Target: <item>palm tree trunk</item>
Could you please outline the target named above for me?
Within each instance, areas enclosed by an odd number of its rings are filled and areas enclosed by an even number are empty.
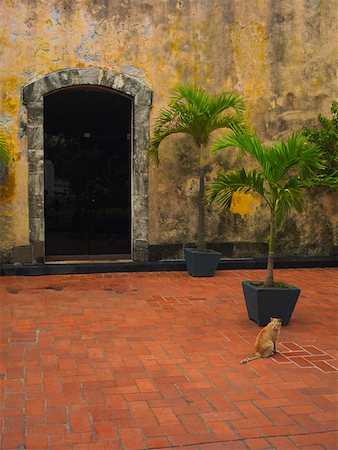
[[[264,284],[265,287],[273,287],[274,285],[273,267],[274,261],[275,239],[275,218],[273,210],[271,210],[269,239],[268,254],[267,269],[266,278]]]
[[[203,252],[201,251],[206,251],[205,234],[205,211],[203,203],[204,187],[204,180],[205,176],[204,171],[204,144],[200,144],[200,154],[199,177],[199,187],[198,210],[198,218],[197,241],[197,250]]]

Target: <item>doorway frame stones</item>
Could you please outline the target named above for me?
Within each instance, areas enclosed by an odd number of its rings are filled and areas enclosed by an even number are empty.
[[[142,80],[125,74],[94,68],[85,69],[64,69],[47,75],[34,81],[23,87],[22,94],[22,101],[27,111],[27,115],[22,124],[27,138],[28,178],[29,225],[30,233],[30,244],[32,251],[32,262],[45,262],[45,228],[44,205],[44,126],[43,122],[44,112],[44,96],[57,90],[74,86],[82,87],[87,85],[113,89],[116,94],[127,95],[132,99],[132,128],[131,163],[131,240],[132,260],[137,261],[148,261],[148,231],[149,227],[148,204],[148,178],[149,174],[147,150],[149,138],[149,123],[150,109],[152,105],[152,92]]]

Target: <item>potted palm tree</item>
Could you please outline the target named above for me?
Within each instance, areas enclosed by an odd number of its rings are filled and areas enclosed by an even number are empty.
[[[149,143],[148,153],[151,161],[157,166],[159,165],[159,146],[164,139],[173,134],[184,133],[192,136],[199,153],[199,183],[197,243],[196,248],[184,248],[188,273],[193,276],[212,276],[222,255],[218,252],[208,251],[206,247],[205,232],[205,211],[203,201],[205,178],[205,155],[211,133],[215,130],[241,124],[245,107],[243,99],[238,95],[226,92],[212,97],[202,87],[178,85],[173,91],[167,108],[161,109],[154,125],[153,136]]]
[[[226,173],[219,173],[216,181],[206,189],[205,204],[214,203],[226,210],[230,209],[234,194],[238,192],[251,193],[260,197],[266,205],[269,212],[269,233],[267,267],[265,281],[243,281],[242,284],[249,318],[261,326],[265,326],[269,322],[271,317],[281,317],[284,326],[288,324],[301,290],[281,282],[275,282],[273,268],[274,264],[275,238],[276,227],[281,225],[293,210],[300,212],[304,210],[304,205],[303,193],[305,189],[318,185],[331,185],[335,183],[334,179],[317,175],[318,171],[324,168],[318,148],[311,145],[300,132],[293,133],[286,142],[276,142],[271,146],[264,146],[258,139],[256,135],[240,127],[236,127],[227,134],[218,139],[212,149],[214,151],[231,147],[236,147],[246,154],[250,155],[255,160],[257,167],[252,169],[239,168]]]

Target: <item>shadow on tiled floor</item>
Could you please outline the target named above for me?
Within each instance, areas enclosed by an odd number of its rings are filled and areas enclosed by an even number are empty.
[[[336,291],[337,271],[333,269],[293,269],[277,271],[277,278],[300,287],[302,292],[290,324],[282,330],[278,349],[280,353],[271,359],[253,361],[243,366],[239,365],[240,359],[252,353],[254,341],[259,328],[247,319],[241,288],[241,279],[262,279],[264,271],[218,271],[215,277],[194,279],[183,272],[158,273],[124,273],[88,275],[32,277],[0,277],[1,323],[1,343],[0,387],[2,398],[1,449],[54,450],[132,450],[182,448],[186,450],[263,449],[335,449],[337,424],[336,381],[337,304]]]

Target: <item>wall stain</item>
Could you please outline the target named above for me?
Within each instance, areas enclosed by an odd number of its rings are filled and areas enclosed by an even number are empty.
[[[6,204],[12,200],[15,196],[16,182],[16,177],[15,172],[11,171],[10,170],[5,179],[0,185],[0,204]],[[11,217],[12,213],[6,212],[3,214],[7,217]]]

